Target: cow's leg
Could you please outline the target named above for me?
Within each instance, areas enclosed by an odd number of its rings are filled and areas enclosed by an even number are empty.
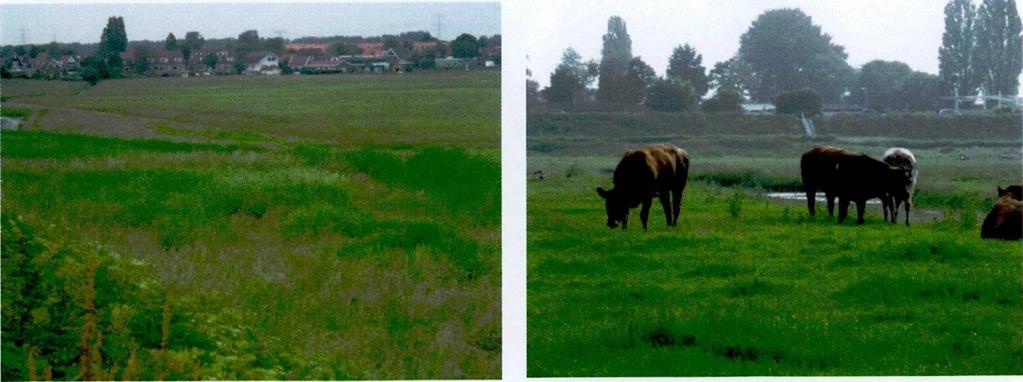
[[[652,197],[647,197],[642,204],[640,215],[644,231],[647,229],[647,226],[649,211],[652,204]]]
[[[887,222],[891,221],[893,215],[891,211],[893,204],[892,199],[889,195],[885,195],[880,198],[882,204],[883,216],[884,221]]]
[[[623,219],[621,226],[622,230],[626,230],[627,229],[628,221],[629,216],[628,215],[628,211]]]
[[[807,205],[808,210],[811,217],[815,216],[815,202],[816,190],[812,187],[808,186],[805,190]]]
[[[672,212],[670,201],[669,191],[666,190],[659,195],[659,199],[666,219],[666,223],[669,227],[673,225]]]
[[[829,217],[833,217],[834,215],[834,203],[836,196],[832,193],[828,192],[824,195],[826,195],[827,205],[829,216]]]
[[[909,218],[911,208],[911,204],[912,204],[910,200],[906,200],[905,203],[905,225],[908,226],[910,225]]]
[[[897,223],[898,214],[899,208],[901,203],[906,202],[908,203],[908,201],[903,201],[894,197],[892,197],[892,209],[891,214],[892,212],[891,223],[893,224]]]
[[[841,225],[844,221],[847,216],[849,204],[849,200],[845,198],[839,198],[839,208],[838,221]]]
[[[672,215],[673,217],[671,226],[677,226],[680,214],[681,204],[683,195],[684,185],[683,186],[674,191],[672,195]]]
[[[864,222],[864,218],[863,218],[865,210],[866,203],[866,199],[856,200],[857,214],[857,219],[856,224],[863,224]]]

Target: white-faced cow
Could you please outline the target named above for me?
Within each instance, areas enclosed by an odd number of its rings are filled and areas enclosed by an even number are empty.
[[[895,147],[887,150],[884,154],[882,160],[889,165],[910,171],[911,176],[905,185],[906,193],[901,195],[905,195],[907,199],[897,198],[894,194],[889,196],[890,216],[890,220],[893,224],[897,222],[898,209],[901,203],[905,203],[905,210],[906,214],[905,223],[908,227],[910,210],[912,205],[912,198],[917,181],[918,173],[915,156],[907,149],[899,147]],[[886,219],[888,214],[886,211]]]

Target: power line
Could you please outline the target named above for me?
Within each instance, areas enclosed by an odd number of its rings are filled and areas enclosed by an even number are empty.
[[[437,39],[441,39],[442,34],[444,26],[445,16],[444,14],[435,14],[433,15],[435,22],[435,30]]]

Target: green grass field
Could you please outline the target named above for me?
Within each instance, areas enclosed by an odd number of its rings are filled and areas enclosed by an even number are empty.
[[[954,136],[953,130],[935,129],[928,134],[902,134],[897,127],[887,134],[863,135],[822,129],[828,121],[816,123],[825,134],[812,140],[745,118],[730,123],[749,126],[748,130],[700,130],[684,118],[650,129],[640,115],[630,131],[593,125],[599,114],[530,117],[528,168],[532,175],[528,184],[528,374],[535,377],[659,376],[1023,374],[1023,248],[1020,243],[980,240],[979,223],[994,199],[996,184],[1020,183],[1018,114],[1007,126],[978,132],[973,140]],[[882,223],[880,205],[868,205],[866,225],[856,226],[851,219],[841,226],[825,212],[810,220],[804,202],[765,198],[764,192],[799,187],[799,154],[815,143],[831,144],[880,156],[888,146],[907,146],[918,156],[920,175],[912,227]],[[648,232],[641,230],[635,210],[629,231],[607,229],[603,203],[593,188],[611,186],[611,173],[624,149],[666,140],[690,151],[692,168],[678,228],[666,228],[658,202],[653,205]],[[767,121],[785,129],[785,121]],[[573,116],[587,122],[571,123]]]
[[[4,379],[56,378],[143,379],[335,379],[496,378],[500,376],[500,77],[498,72],[424,73],[398,75],[182,78],[103,81],[94,88],[67,82],[3,81],[4,109],[27,112],[23,130],[0,134],[2,164]]]

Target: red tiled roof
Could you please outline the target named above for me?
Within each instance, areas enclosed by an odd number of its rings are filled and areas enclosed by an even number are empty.
[[[317,50],[325,52],[329,49],[329,44],[299,43],[293,43],[285,45],[287,50],[293,50],[297,51],[304,50]]]
[[[383,43],[358,43],[357,46],[360,51],[360,55],[367,56],[378,56],[383,55],[384,52]]]

